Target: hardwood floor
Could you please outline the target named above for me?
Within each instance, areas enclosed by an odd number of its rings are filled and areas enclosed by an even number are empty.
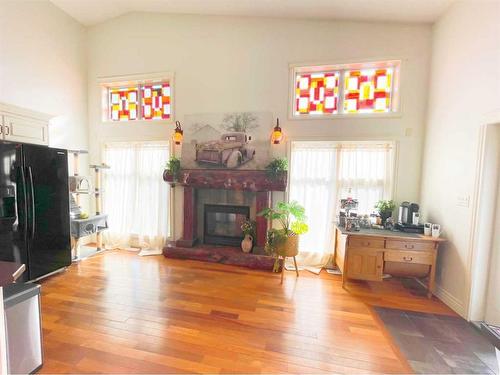
[[[379,283],[350,283],[347,291],[341,288],[341,277],[323,272],[319,277],[303,271],[297,279],[294,272],[287,272],[282,286],[278,274],[224,265],[184,260],[166,259],[162,256],[140,257],[128,251],[108,251],[73,265],[65,272],[42,282],[42,307],[45,351],[45,364],[40,373],[299,373],[410,373],[411,369],[391,340],[371,306],[383,306],[453,315],[447,307],[436,299],[428,300],[425,296],[415,297],[396,280]]]

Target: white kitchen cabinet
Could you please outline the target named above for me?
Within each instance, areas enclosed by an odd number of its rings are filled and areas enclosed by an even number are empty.
[[[40,113],[9,105],[1,104],[0,102],[0,140],[33,144],[45,145],[49,144],[48,128],[50,116],[45,114]]]

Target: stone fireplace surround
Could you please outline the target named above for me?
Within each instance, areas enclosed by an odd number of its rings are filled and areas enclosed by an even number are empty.
[[[183,186],[184,190],[183,196],[184,204],[182,238],[164,247],[164,256],[169,257],[201,260],[246,266],[251,268],[272,269],[273,259],[263,254],[262,249],[265,243],[268,222],[265,218],[256,216],[256,213],[271,205],[271,191],[285,191],[287,184],[286,174],[278,180],[268,178],[265,171],[259,170],[190,169],[181,171],[179,181],[174,182],[172,176],[165,172],[163,178],[167,183]],[[200,213],[205,203],[237,204],[243,202],[249,205],[251,219],[256,220],[256,249],[255,254],[245,254],[239,248],[223,246],[206,245],[202,243],[203,222]]]

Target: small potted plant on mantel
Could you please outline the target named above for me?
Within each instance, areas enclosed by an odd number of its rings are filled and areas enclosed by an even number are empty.
[[[172,176],[172,180],[174,184],[177,182],[180,176],[181,166],[180,159],[175,156],[171,156],[168,162],[166,168],[166,174]]]
[[[391,200],[379,200],[375,206],[375,208],[378,212],[380,216],[382,221],[382,225],[385,225],[387,219],[391,217],[394,210],[396,206],[395,202]]]
[[[306,223],[305,209],[295,201],[289,202],[278,202],[275,208],[267,208],[258,213],[258,216],[262,216],[271,221],[277,220],[280,224],[282,228],[273,228],[268,230],[266,239],[265,250],[267,253],[275,257],[273,272],[278,272],[280,267],[279,258],[294,257],[298,254],[298,245],[299,235],[306,233],[309,229]]]
[[[285,181],[288,169],[288,160],[285,158],[275,158],[265,167],[267,176],[270,180],[275,181]]]

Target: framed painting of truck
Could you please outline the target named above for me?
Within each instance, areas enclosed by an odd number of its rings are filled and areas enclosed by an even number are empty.
[[[222,114],[196,115],[186,116],[184,129],[185,133],[184,143],[182,147],[181,164],[184,169],[191,169],[215,168],[222,169],[263,169],[270,159],[270,143],[269,138],[272,127],[272,117],[270,113],[247,112],[238,112]]]

